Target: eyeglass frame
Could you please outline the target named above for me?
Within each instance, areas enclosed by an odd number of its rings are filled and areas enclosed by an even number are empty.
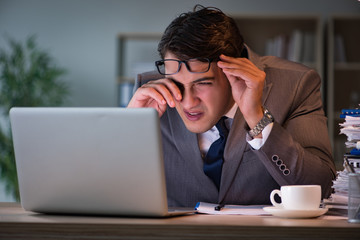
[[[187,60],[169,59],[164,59],[156,61],[155,60],[155,65],[158,71],[161,75],[173,75],[179,72],[181,68],[181,65],[183,62],[189,72],[194,73],[205,73],[209,71],[211,66],[211,63],[217,61],[219,61],[219,58],[192,58]],[[163,63],[168,60],[170,61],[174,61],[178,62],[178,68],[176,72],[174,73],[169,74],[161,73],[159,66],[161,62],[162,63],[165,64]],[[206,71],[198,72],[192,72],[187,62],[191,60],[198,60],[201,62],[205,62],[198,59],[207,60],[208,66]]]

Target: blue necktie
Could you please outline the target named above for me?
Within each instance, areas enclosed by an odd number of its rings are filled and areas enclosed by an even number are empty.
[[[216,129],[217,128],[219,132],[220,138],[213,142],[209,149],[207,154],[206,155],[204,160],[204,164],[203,168],[204,172],[209,178],[213,180],[213,181],[219,190],[220,184],[221,176],[223,161],[223,156],[225,145],[227,138],[228,134],[228,130],[226,127],[225,123],[225,119],[227,119],[227,117],[222,117],[216,125]]]

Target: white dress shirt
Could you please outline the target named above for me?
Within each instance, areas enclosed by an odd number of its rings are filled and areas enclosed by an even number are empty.
[[[212,143],[216,141],[220,136],[216,126],[213,126],[211,129],[203,133],[198,134],[198,139],[200,150],[201,153],[203,157],[206,155]],[[262,134],[262,138],[253,138],[247,133],[246,137],[246,141],[250,144],[252,148],[257,150],[261,148],[265,143],[272,129],[273,123],[270,123],[263,129]],[[230,110],[225,116],[229,118],[225,120],[226,127],[230,130],[236,111],[238,107],[236,103],[233,106]]]

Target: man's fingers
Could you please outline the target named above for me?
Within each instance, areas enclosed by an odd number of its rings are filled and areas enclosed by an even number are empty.
[[[223,71],[225,74],[240,78],[246,81],[250,79],[254,79],[257,78],[258,74],[257,76],[256,72],[252,71],[249,69],[237,69],[233,68],[229,69],[230,68],[224,68]]]
[[[150,88],[149,89],[143,88],[139,88],[135,93],[128,105],[128,107],[135,107],[133,108],[140,107],[151,107],[151,106],[153,102],[157,102],[158,105],[164,105],[166,104],[166,100],[164,99],[162,95],[155,90]]]
[[[218,66],[223,69],[250,69],[254,70],[258,69],[251,61],[246,58],[238,58],[226,57],[224,55],[220,55],[225,57],[223,57],[219,58],[222,60],[220,61],[218,61]]]
[[[148,89],[151,93],[152,94],[151,96],[157,97],[157,100],[159,100],[161,96],[163,100],[171,107],[175,107],[175,102],[174,97],[173,95],[178,93],[172,93],[169,87],[168,86],[163,84],[163,83],[150,82],[140,87],[143,88]],[[172,92],[177,91],[173,89]]]

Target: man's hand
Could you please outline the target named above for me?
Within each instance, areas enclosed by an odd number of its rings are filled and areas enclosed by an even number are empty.
[[[222,69],[231,84],[233,97],[235,101],[238,105],[250,129],[254,128],[263,116],[262,101],[262,96],[265,79],[266,75],[265,72],[256,67],[252,62],[245,58],[235,58],[222,55],[220,57],[221,61],[218,62],[218,66]]]
[[[175,100],[180,101],[182,97],[181,93],[179,89],[174,82],[168,79],[164,78],[165,79],[161,79],[154,81],[150,81],[139,88],[137,90],[134,94],[127,107],[132,108],[150,107],[155,108],[158,112],[160,118],[166,110],[168,104],[172,109],[175,105]]]

